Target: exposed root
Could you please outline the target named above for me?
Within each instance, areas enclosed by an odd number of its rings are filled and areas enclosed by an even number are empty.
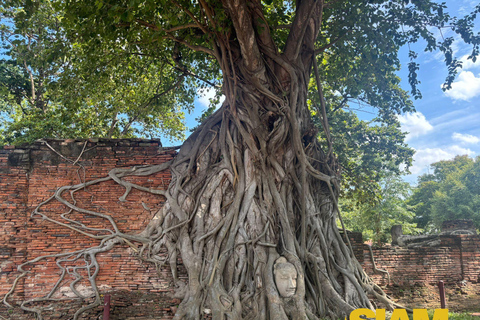
[[[189,170],[192,154],[180,152],[173,163],[146,167],[111,170],[108,177],[59,188],[52,197],[38,205],[31,216],[62,226],[99,241],[97,246],[73,252],[40,256],[18,266],[19,275],[3,300],[6,305],[19,280],[30,273],[28,268],[43,260],[55,259],[61,274],[56,284],[44,297],[25,301],[20,305],[23,310],[35,313],[42,320],[42,313],[51,307],[45,303],[61,302],[54,296],[69,275],[75,279],[68,285],[77,298],[91,301],[75,313],[74,319],[101,303],[96,278],[100,268],[96,256],[124,243],[131,247],[139,258],[159,266],[169,263],[175,280],[177,280],[177,254],[181,254],[189,275],[189,287],[174,319],[199,319],[204,312],[211,310],[214,319],[222,319],[226,316],[235,319],[263,319],[267,318],[290,319],[316,319],[327,316],[334,317],[360,307],[372,307],[366,295],[370,294],[389,306],[393,305],[389,299],[363,272],[337,231],[333,189],[326,186],[317,194],[311,193],[309,188],[301,188],[306,191],[304,220],[292,214],[300,204],[292,194],[293,186],[301,182],[293,179],[290,184],[286,171],[277,165],[273,175],[264,175],[265,168],[254,164],[259,162],[248,149],[237,148],[238,139],[226,133],[234,130],[222,131],[217,123],[212,125],[206,124],[209,133],[204,137],[204,145],[196,149],[199,155],[192,166],[193,174]],[[122,233],[111,216],[76,206],[75,192],[110,180],[122,185],[126,191],[120,200],[124,200],[132,188],[167,197],[168,202],[141,233],[134,235]],[[276,288],[272,265],[281,254],[299,271],[298,285],[294,298],[281,298]],[[145,176],[159,172],[171,167],[173,174],[171,186],[167,192],[143,187],[124,180],[128,175]],[[70,217],[74,211],[108,220],[110,228],[93,228]],[[58,218],[52,218],[42,212],[43,207],[55,199],[70,209]],[[93,292],[92,296],[84,296],[75,287],[84,280],[88,281]],[[162,248],[168,249],[168,258],[160,254]],[[315,204],[315,198],[321,197],[320,207]],[[222,151],[223,144],[228,150]],[[237,170],[230,169],[233,164]]]
[[[365,246],[367,246],[369,250],[370,258],[372,263],[372,267],[374,272],[386,274],[387,278],[387,284],[391,283],[390,282],[390,275],[388,271],[387,270],[379,269],[376,266],[376,265],[373,253],[371,246],[366,244]]]
[[[73,317],[76,319],[85,312],[100,305],[100,294],[96,282],[96,278],[100,269],[96,256],[109,251],[119,244],[125,243],[138,252],[138,248],[131,242],[137,242],[144,246],[150,244],[151,240],[138,235],[125,234],[120,231],[115,221],[110,215],[81,208],[76,206],[75,193],[93,185],[112,180],[125,187],[127,191],[122,197],[126,197],[129,191],[134,188],[154,194],[161,195],[165,191],[146,188],[121,180],[127,176],[147,176],[168,169],[170,163],[145,167],[125,169],[112,169],[107,177],[69,186],[65,186],[58,189],[55,194],[37,206],[31,215],[31,218],[38,218],[64,227],[96,240],[100,240],[99,245],[77,251],[57,254],[43,255],[22,264],[17,267],[19,274],[14,281],[10,290],[3,298],[3,303],[9,307],[13,307],[8,301],[9,297],[13,294],[20,280],[31,273],[29,269],[39,262],[50,259],[54,260],[61,273],[53,288],[43,297],[23,301],[20,306],[23,310],[35,313],[38,319],[43,319],[42,312],[51,309],[51,305],[44,306],[45,303],[59,302],[63,299],[53,298],[66,279],[67,275],[75,279],[69,285],[71,290],[79,299],[86,300],[94,298],[92,302],[78,310]],[[91,227],[68,216],[74,212],[81,213],[105,219],[110,223],[111,228],[107,229]],[[55,199],[69,208],[68,212],[61,214],[59,218],[51,218],[40,210]],[[93,292],[92,296],[84,296],[75,287],[84,280],[87,280]],[[67,190],[72,200],[68,201],[63,196]]]

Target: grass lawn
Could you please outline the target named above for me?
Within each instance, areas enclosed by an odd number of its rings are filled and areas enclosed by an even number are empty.
[[[480,316],[478,315],[473,315],[470,313],[455,313],[449,312],[448,317],[449,320],[479,320],[480,318]],[[432,312],[431,317],[433,314]]]

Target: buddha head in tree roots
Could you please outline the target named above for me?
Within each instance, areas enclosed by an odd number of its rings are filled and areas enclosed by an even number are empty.
[[[275,261],[274,268],[274,277],[277,288],[279,293],[281,297],[286,298],[291,297],[295,294],[297,285],[297,271],[294,265],[288,262],[285,257],[280,257]]]

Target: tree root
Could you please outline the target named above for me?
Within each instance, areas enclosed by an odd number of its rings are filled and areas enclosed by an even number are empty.
[[[387,286],[390,282],[390,275],[388,271],[387,270],[379,269],[376,266],[376,265],[372,249],[370,245],[366,244],[364,245],[367,246],[369,250],[370,257],[372,264],[373,271],[378,273],[382,273],[387,275]]]
[[[111,180],[126,188],[126,192],[120,199],[125,199],[132,187],[153,194],[161,195],[165,191],[146,188],[125,181],[121,178],[128,176],[147,176],[168,169],[170,163],[145,167],[135,167],[128,169],[115,169],[111,170],[108,177],[85,182],[76,185],[60,187],[51,197],[39,204],[31,214],[31,218],[40,218],[45,221],[56,224],[101,242],[96,246],[72,252],[43,255],[25,262],[17,267],[19,274],[14,281],[11,288],[3,298],[3,303],[9,307],[13,307],[8,301],[9,297],[14,293],[19,281],[32,272],[24,268],[30,268],[42,261],[49,259],[54,259],[61,273],[58,280],[53,287],[45,296],[23,301],[20,305],[20,309],[36,314],[37,319],[43,319],[42,312],[51,309],[51,305],[43,306],[34,306],[46,303],[52,303],[64,301],[53,297],[68,275],[74,278],[69,287],[76,297],[82,300],[93,298],[93,302],[79,309],[74,315],[74,319],[78,319],[83,313],[100,305],[100,293],[96,283],[96,278],[100,269],[96,256],[98,254],[108,252],[119,244],[125,243],[138,253],[138,248],[132,242],[138,242],[145,246],[153,241],[138,235],[131,235],[120,232],[113,218],[109,215],[89,210],[76,206],[75,193],[90,186]],[[94,228],[68,217],[72,212],[82,213],[108,220],[112,229]],[[54,200],[58,201],[68,207],[69,211],[60,215],[60,219],[52,218],[43,213],[41,209],[46,205]],[[93,292],[91,296],[84,296],[75,288],[82,280],[87,280]],[[72,201],[66,200],[62,195],[68,190]],[[84,279],[82,273],[89,275]],[[72,163],[77,164],[79,158]],[[154,260],[148,259],[152,262],[159,262]],[[68,264],[74,266],[64,266]]]

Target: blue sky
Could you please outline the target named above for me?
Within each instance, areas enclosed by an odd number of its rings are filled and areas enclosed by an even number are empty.
[[[409,132],[407,139],[407,143],[416,150],[413,167],[409,168],[412,173],[404,178],[408,181],[414,183],[419,175],[428,172],[430,164],[437,161],[451,159],[457,155],[467,155],[475,157],[480,155],[480,58],[474,63],[466,58],[472,51],[465,45],[460,43],[454,45],[454,54],[463,61],[463,66],[453,84],[451,90],[444,92],[441,87],[447,73],[443,58],[438,52],[431,53],[422,52],[419,56],[420,70],[418,75],[421,82],[420,89],[424,98],[414,101],[416,109],[415,113],[401,115],[399,118],[403,131]],[[470,11],[479,2],[468,0],[447,1],[448,7],[456,10],[452,14],[464,14]],[[408,89],[406,64],[407,60],[407,47],[401,51],[405,67],[399,74],[404,88]],[[476,19],[477,31],[480,31],[480,19]],[[445,38],[454,34],[444,33]]]
[[[454,44],[455,55],[464,61],[463,66],[449,91],[443,92],[441,88],[447,74],[447,70],[441,54],[437,52],[423,52],[421,45],[410,47],[419,53],[419,61],[420,65],[419,76],[421,83],[419,87],[423,95],[422,99],[414,101],[417,112],[398,116],[404,132],[408,132],[407,143],[416,150],[413,166],[410,168],[411,174],[404,177],[406,181],[415,184],[419,175],[428,172],[430,164],[437,161],[451,159],[458,155],[466,154],[472,157],[480,156],[480,57],[475,64],[466,58],[470,53],[468,47],[462,44]],[[448,8],[453,8],[452,15],[462,15],[470,12],[479,1],[465,0],[446,1]],[[187,124],[190,128],[196,125],[194,120],[200,112],[208,106],[208,98],[214,94],[211,92],[202,97],[197,97],[195,101],[196,110],[194,114],[187,116]],[[409,92],[407,65],[408,61],[408,48],[402,48],[400,55],[403,62],[399,75],[402,79],[402,87]],[[358,111],[360,118],[367,118],[372,116]],[[431,29],[440,39],[441,35],[438,31]],[[480,27],[480,18],[477,18],[476,25]],[[444,37],[454,35],[443,32]]]

